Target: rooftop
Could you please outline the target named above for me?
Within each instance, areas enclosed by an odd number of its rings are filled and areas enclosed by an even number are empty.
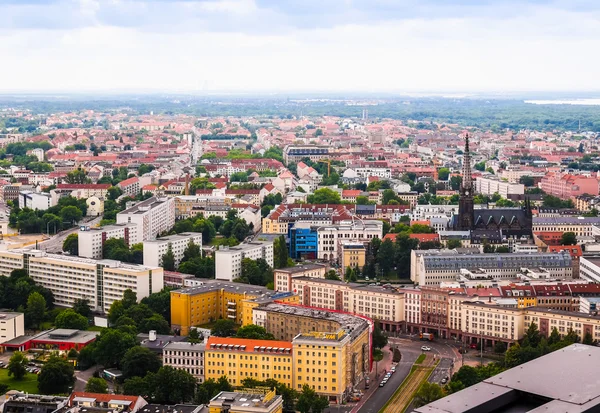
[[[206,350],[216,351],[214,350],[245,352],[249,353],[260,352],[270,353],[291,354],[292,348],[292,343],[288,341],[272,340],[262,340],[239,338],[229,338],[210,336],[206,342]]]
[[[486,380],[415,410],[418,413],[446,413],[475,412],[482,413],[502,411],[509,412],[532,412],[536,411],[569,413],[574,412],[591,412],[600,410],[600,377],[597,373],[597,361],[600,356],[600,347],[574,344],[501,373]]]
[[[192,232],[186,232],[184,233],[164,236],[156,239],[154,240],[149,240],[144,242],[147,243],[154,243],[158,244],[166,242],[170,242],[190,239],[191,237],[195,237],[202,236],[202,233]]]
[[[156,207],[166,202],[167,198],[163,198],[151,197],[146,200],[139,202],[127,209],[118,213],[123,215],[130,214],[143,214]]]
[[[194,295],[222,289],[228,292],[237,292],[257,296],[264,294],[270,291],[265,287],[246,284],[232,282],[213,280],[208,280],[203,280],[204,284],[200,286],[186,288],[172,291],[171,293]]]
[[[292,274],[298,273],[306,271],[321,269],[326,268],[326,266],[325,265],[317,264],[304,264],[299,266],[291,267],[281,268],[274,270],[277,272],[284,272]]]

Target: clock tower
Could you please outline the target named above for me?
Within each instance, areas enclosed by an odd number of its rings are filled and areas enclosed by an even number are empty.
[[[463,156],[462,181],[460,189],[459,204],[459,211],[458,222],[456,222],[457,228],[455,229],[465,231],[474,229],[474,212],[473,189],[473,183],[471,171],[471,162],[469,146],[469,137],[467,133],[465,140],[465,147]]]

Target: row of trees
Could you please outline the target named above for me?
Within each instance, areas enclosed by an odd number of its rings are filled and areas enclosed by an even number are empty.
[[[69,196],[58,199],[58,204],[45,210],[34,210],[27,208],[20,208],[17,201],[13,202],[9,217],[9,224],[11,228],[17,229],[22,233],[38,233],[47,232],[56,233],[61,230],[69,228],[78,223],[87,212],[86,201]]]

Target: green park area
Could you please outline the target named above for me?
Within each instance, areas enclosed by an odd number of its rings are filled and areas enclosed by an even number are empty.
[[[13,377],[8,375],[8,369],[4,368],[0,368],[0,385],[4,384],[8,386],[8,390],[16,390],[29,393],[36,394],[38,393],[38,374],[26,373],[22,379],[18,380]]]

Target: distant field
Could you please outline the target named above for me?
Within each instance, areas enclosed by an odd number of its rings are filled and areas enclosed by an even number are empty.
[[[36,394],[38,393],[38,386],[37,381],[38,375],[36,374],[27,373],[21,380],[17,380],[12,377],[8,377],[8,369],[0,368],[0,382],[8,385],[10,390],[16,390]]]

